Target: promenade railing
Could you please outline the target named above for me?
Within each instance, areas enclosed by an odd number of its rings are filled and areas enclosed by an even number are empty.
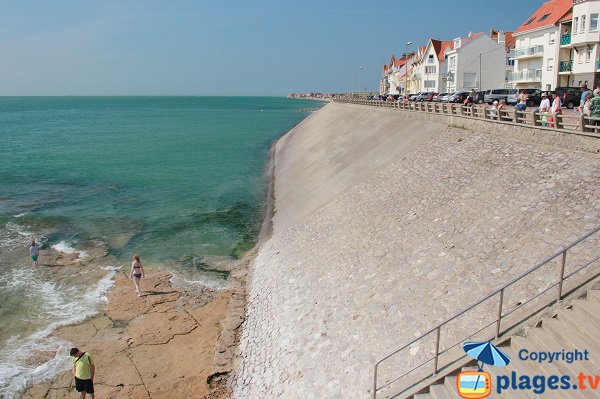
[[[494,109],[486,105],[480,105],[466,106],[462,104],[438,102],[417,102],[413,101],[405,102],[358,99],[338,98],[334,102],[339,102],[412,111],[423,112],[432,114],[449,115],[485,120],[490,122],[518,124],[523,126],[536,127],[561,131],[561,132],[578,134],[600,138],[600,118],[582,115],[547,112],[540,112],[536,109],[532,110],[520,111],[513,109]]]
[[[465,362],[466,357],[460,345],[469,340],[479,341],[494,340],[498,342],[502,336],[544,309],[563,300],[565,295],[600,276],[600,227],[597,227],[484,297],[374,363],[372,395],[372,399],[377,399],[379,392],[385,397],[406,397],[408,391],[415,388],[429,378],[438,375],[441,371],[448,373]],[[379,373],[383,365],[395,357],[398,363],[387,368],[389,375],[381,381]],[[403,367],[411,357],[419,360],[416,364]]]

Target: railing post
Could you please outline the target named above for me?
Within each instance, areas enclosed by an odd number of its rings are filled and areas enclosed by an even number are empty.
[[[434,371],[433,375],[436,375],[438,370],[438,369],[439,348],[440,344],[441,326],[438,326],[436,332],[436,344],[434,362]]]
[[[372,395],[372,399],[376,399],[377,395],[377,371],[379,363],[376,363],[374,370],[373,388]]]
[[[566,249],[563,253],[561,264],[560,275],[559,279],[558,292],[557,303],[561,302],[562,296],[562,289],[564,277],[565,268],[566,262],[566,257],[567,251]]]
[[[496,328],[496,336],[495,334],[496,339],[498,338],[500,334],[501,322],[503,305],[504,289],[503,287],[500,292],[499,306],[498,310]]]

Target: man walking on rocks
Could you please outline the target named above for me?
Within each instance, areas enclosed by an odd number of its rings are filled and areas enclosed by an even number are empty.
[[[95,372],[95,365],[90,354],[85,352],[81,352],[78,348],[73,348],[69,351],[72,358],[73,366],[72,371],[75,381],[75,388],[80,394],[82,399],[86,399],[86,394],[90,394],[92,399],[95,399],[95,396],[93,383]]]

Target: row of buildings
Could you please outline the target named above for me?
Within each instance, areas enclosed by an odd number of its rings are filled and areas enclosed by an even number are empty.
[[[492,29],[488,32],[470,33],[465,36],[449,40],[430,39],[426,44],[414,48],[411,42],[406,43],[403,54],[398,58],[393,55],[388,65],[384,65],[379,94],[410,94],[420,92],[446,92],[497,89],[530,88],[552,90],[560,86],[595,86],[600,83],[600,31],[599,26],[600,0],[551,0],[544,3],[514,31],[508,32]]]

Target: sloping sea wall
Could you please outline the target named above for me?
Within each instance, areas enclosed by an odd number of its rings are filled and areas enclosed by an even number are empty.
[[[594,154],[516,141],[496,135],[448,127],[442,124],[406,118],[383,109],[332,103],[310,116],[277,143],[275,158],[275,211],[273,236],[260,247],[249,282],[246,316],[241,337],[239,365],[233,384],[235,398],[369,398],[372,366],[377,359],[419,335],[438,322],[531,267],[535,263],[600,224],[600,157]],[[544,281],[550,276],[540,275],[535,278]],[[518,302],[518,294],[510,299]]]

